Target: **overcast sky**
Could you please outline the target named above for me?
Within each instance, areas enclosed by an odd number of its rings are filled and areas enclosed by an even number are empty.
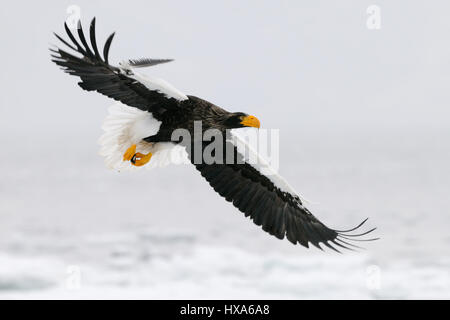
[[[247,112],[260,117],[263,127],[282,128],[290,134],[303,134],[304,127],[321,127],[336,131],[348,129],[350,125],[366,128],[394,128],[400,126],[448,126],[450,94],[450,43],[447,39],[450,32],[449,3],[444,1],[398,1],[212,1],[61,1],[11,2],[0,12],[2,33],[1,112],[1,127],[35,135],[43,131],[52,131],[61,126],[68,132],[78,132],[81,121],[86,131],[98,130],[110,101],[96,94],[82,92],[76,85],[76,79],[64,74],[49,62],[48,45],[57,43],[51,31],[63,34],[63,21],[68,17],[68,5],[79,5],[85,29],[93,16],[97,17],[98,40],[103,41],[113,30],[117,33],[112,45],[111,58],[114,63],[126,58],[152,57],[175,58],[175,62],[145,70],[150,74],[162,77],[184,92],[202,97],[230,110]],[[381,10],[381,30],[369,30],[366,25],[368,5],[377,4]]]

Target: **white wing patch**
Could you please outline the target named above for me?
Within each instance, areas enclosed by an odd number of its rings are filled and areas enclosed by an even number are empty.
[[[105,164],[108,168],[118,170],[135,170],[141,168],[148,168],[163,167],[172,164],[178,164],[189,163],[187,152],[182,146],[176,145],[170,142],[160,143],[149,143],[141,139],[157,134],[159,130],[161,122],[155,119],[151,113],[127,106],[121,103],[117,103],[109,108],[109,113],[104,122],[102,128],[105,132],[98,141],[101,146],[100,155],[105,156]],[[141,167],[134,166],[128,161],[123,161],[123,155],[128,148],[133,144],[137,145],[136,151],[145,154],[151,151],[152,155],[150,162]]]
[[[309,202],[309,201],[296,192],[292,186],[281,176],[278,173],[270,164],[266,159],[262,158],[254,148],[235,130],[230,131],[232,137],[229,141],[235,145],[239,153],[244,156],[244,161],[253,167],[259,172],[268,178],[277,187],[282,191],[298,197],[305,202]]]
[[[187,100],[188,98],[186,95],[174,87],[169,83],[163,79],[151,77],[147,75],[140,74],[130,69],[134,69],[134,67],[130,65],[128,61],[123,61],[119,63],[121,69],[126,72],[127,76],[141,83],[145,86],[150,90],[157,91],[163,94],[169,98],[174,98],[180,101]]]

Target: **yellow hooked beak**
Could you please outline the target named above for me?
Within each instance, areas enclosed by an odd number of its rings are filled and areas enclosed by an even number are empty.
[[[249,115],[242,118],[241,124],[244,126],[251,127],[260,128],[260,122],[256,117],[252,116]]]

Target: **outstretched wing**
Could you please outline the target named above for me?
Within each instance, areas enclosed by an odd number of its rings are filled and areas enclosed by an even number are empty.
[[[348,249],[356,246],[347,240],[368,241],[377,239],[356,239],[355,237],[366,235],[376,229],[370,230],[360,234],[352,234],[351,232],[359,228],[367,219],[353,229],[340,231],[329,228],[316,218],[304,205],[299,197],[281,176],[268,175],[266,170],[262,170],[261,163],[252,164],[244,154],[242,147],[247,148],[249,152],[255,152],[242,140],[238,141],[234,139],[225,141],[224,151],[234,150],[234,163],[228,164],[224,156],[222,163],[204,164],[206,163],[196,164],[191,156],[191,161],[214,189],[218,193],[242,212],[265,231],[282,240],[285,236],[290,242],[308,247],[310,243],[322,250],[320,243],[336,251],[336,246]]]
[[[78,84],[85,90],[98,92],[123,103],[152,113],[157,119],[166,111],[178,107],[180,101],[188,99],[188,97],[161,79],[150,78],[136,73],[133,68],[153,65],[171,61],[159,59],[130,60],[117,67],[109,64],[108,55],[114,33],[109,36],[105,43],[102,57],[97,47],[95,29],[95,17],[91,23],[89,32],[91,47],[87,42],[80,21],[77,29],[79,42],[75,37],[66,24],[64,25],[68,36],[73,44],[69,43],[55,33],[57,38],[71,49],[77,52],[81,57],[76,56],[61,49],[52,49],[52,61],[62,67],[64,71],[72,75],[78,76],[81,80]]]

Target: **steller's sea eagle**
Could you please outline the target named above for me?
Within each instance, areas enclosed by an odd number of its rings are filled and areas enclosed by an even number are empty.
[[[370,241],[375,239],[359,239],[376,228],[358,234],[354,233],[367,219],[354,228],[344,231],[340,231],[329,228],[316,218],[304,205],[300,197],[286,181],[274,172],[264,172],[258,164],[251,163],[242,146],[247,147],[246,142],[231,132],[230,129],[246,127],[260,128],[260,122],[256,117],[240,112],[229,112],[209,102],[197,97],[184,94],[163,80],[145,76],[136,72],[137,68],[146,67],[173,61],[169,59],[147,59],[127,60],[114,67],[109,63],[108,55],[114,33],[107,38],[102,55],[97,47],[94,18],[90,25],[89,36],[90,46],[86,40],[80,21],[77,28],[78,40],[65,23],[64,27],[72,44],[55,34],[60,41],[78,54],[78,56],[58,48],[51,49],[52,60],[66,72],[82,79],[78,83],[81,88],[88,91],[96,91],[117,101],[117,104],[111,107],[103,126],[105,132],[101,139],[101,154],[105,156],[106,166],[116,169],[135,169],[143,166],[152,167],[180,161],[184,155],[219,194],[250,218],[265,231],[281,239],[287,238],[290,242],[308,247],[309,243],[321,249],[320,243],[338,252],[337,247],[349,249],[356,246],[348,241]],[[184,129],[194,135],[194,124],[197,120],[202,122],[202,130],[216,129],[223,134],[223,146],[233,151],[233,161],[222,159],[213,163],[197,162],[181,141],[174,141],[171,136],[175,129]],[[200,148],[206,148],[207,144],[202,140]],[[233,134],[236,139],[229,139]]]

